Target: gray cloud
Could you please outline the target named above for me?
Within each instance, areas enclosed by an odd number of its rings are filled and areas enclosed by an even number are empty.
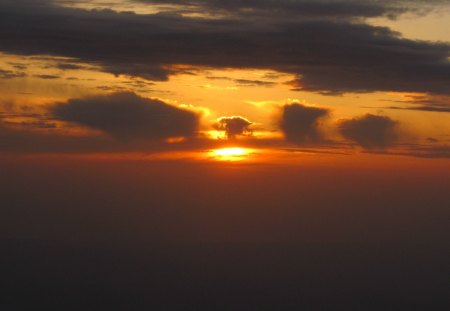
[[[214,19],[184,17],[176,14],[164,14],[140,15],[132,13],[119,13],[108,10],[95,10],[91,11],[54,6],[44,1],[29,1],[23,2],[4,0],[0,5],[0,50],[23,55],[52,55],[69,57],[97,66],[110,73],[142,77],[151,80],[167,80],[170,75],[177,72],[169,67],[174,64],[183,64],[221,68],[241,68],[270,69],[299,76],[292,83],[293,89],[331,94],[350,92],[405,91],[450,94],[450,77],[450,44],[408,40],[387,28],[329,18],[314,19],[302,18],[287,20],[275,10],[270,20],[256,17],[252,19],[230,16]],[[380,6],[382,2],[376,1],[367,3]],[[270,3],[269,7],[275,5],[274,0],[260,4]],[[357,1],[349,1],[353,5],[357,5]],[[326,3],[321,3],[321,7],[326,7]]]
[[[227,138],[230,139],[234,139],[238,135],[250,135],[252,132],[250,128],[251,122],[245,118],[238,116],[233,116],[229,117],[222,117],[217,120],[217,123],[214,124],[214,128],[220,131],[224,131]]]
[[[355,142],[365,148],[371,149],[374,148],[384,148],[395,143],[398,138],[398,122],[386,116],[382,116],[369,114],[352,119],[342,120],[339,129],[341,134],[348,139]]]
[[[72,99],[65,103],[59,104],[54,106],[51,111],[58,119],[79,124],[103,131],[117,138],[125,140],[142,139],[148,139],[159,140],[171,137],[184,136],[182,137],[192,136],[196,133],[198,122],[198,117],[195,113],[172,106],[158,100],[148,99],[140,97],[132,93],[116,93],[111,95],[91,97],[80,99]]]
[[[316,142],[322,140],[322,138],[319,127],[320,125],[320,120],[328,116],[329,112],[328,110],[324,108],[310,107],[299,104],[291,104],[283,106],[282,113],[280,121],[280,128],[284,134],[287,141],[297,143]]]

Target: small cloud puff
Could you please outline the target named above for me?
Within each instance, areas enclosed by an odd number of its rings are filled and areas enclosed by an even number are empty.
[[[234,139],[238,135],[247,135],[247,136],[252,134],[252,130],[249,127],[253,124],[249,120],[243,117],[237,116],[233,116],[229,117],[220,117],[214,125],[215,130],[224,131],[227,139]]]

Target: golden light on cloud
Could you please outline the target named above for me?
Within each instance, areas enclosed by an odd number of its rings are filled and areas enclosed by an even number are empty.
[[[210,153],[210,155],[213,159],[221,161],[241,161],[246,159],[253,153],[252,149],[236,147],[231,147],[233,148],[224,148],[212,150]]]

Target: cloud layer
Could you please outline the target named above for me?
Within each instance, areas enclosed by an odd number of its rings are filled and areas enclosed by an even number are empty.
[[[190,17],[167,13],[151,14],[118,13],[110,10],[96,10],[90,11],[56,6],[47,1],[21,2],[6,0],[0,4],[0,51],[24,55],[54,55],[77,58],[81,62],[97,65],[107,72],[141,77],[152,80],[167,80],[170,75],[178,71],[171,65],[182,64],[220,68],[243,68],[268,69],[298,75],[291,83],[293,89],[332,94],[351,92],[404,91],[450,94],[450,48],[449,44],[410,40],[385,27],[376,27],[353,19],[331,18],[322,11],[339,12],[335,7],[340,2],[345,14],[359,16],[387,14],[392,11],[389,6],[379,1],[344,1],[338,2],[326,1],[318,3],[310,1],[233,1],[233,5],[223,1],[191,1],[192,6],[235,8],[245,11],[257,12],[276,8],[269,18],[257,13],[251,14],[250,18],[229,14],[214,19]],[[306,6],[317,11],[318,18],[310,18],[299,15],[295,20],[287,19],[280,11],[292,11],[292,6],[298,7],[300,12]],[[402,8],[404,1],[396,1]],[[417,5],[420,1],[407,1]]]

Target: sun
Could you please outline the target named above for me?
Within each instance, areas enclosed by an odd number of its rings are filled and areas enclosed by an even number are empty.
[[[247,158],[252,152],[252,150],[247,148],[233,147],[231,148],[226,148],[216,149],[210,152],[211,157],[212,157],[217,160],[228,161],[241,161]]]

